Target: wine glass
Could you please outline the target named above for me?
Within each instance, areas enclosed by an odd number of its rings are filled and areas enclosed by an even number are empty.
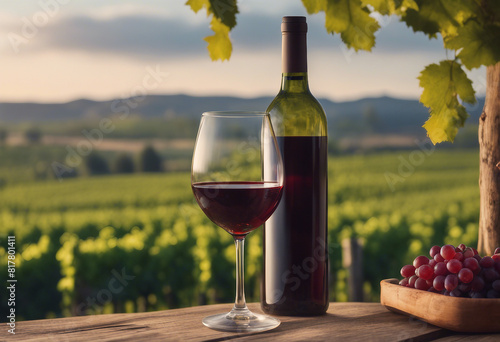
[[[196,201],[210,220],[233,236],[236,248],[236,297],[233,309],[228,313],[204,317],[203,324],[208,327],[217,330],[235,332],[252,332],[269,330],[279,326],[280,321],[274,317],[253,313],[246,306],[244,291],[244,243],[246,235],[260,226],[271,216],[280,201],[283,187],[283,165],[276,139],[273,131],[269,114],[262,112],[205,112],[202,116],[195,145],[192,164],[191,184]]]

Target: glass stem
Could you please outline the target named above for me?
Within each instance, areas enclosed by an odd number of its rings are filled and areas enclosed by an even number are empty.
[[[236,256],[236,293],[235,302],[233,310],[247,310],[245,298],[244,287],[244,244],[245,238],[235,238]]]

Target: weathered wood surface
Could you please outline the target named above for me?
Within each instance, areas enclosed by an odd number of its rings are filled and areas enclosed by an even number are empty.
[[[378,303],[331,303],[327,315],[319,317],[280,317],[282,324],[276,329],[267,332],[250,334],[237,334],[214,331],[203,326],[201,322],[202,318],[208,315],[229,311],[232,304],[223,304],[144,313],[86,316],[18,322],[15,336],[8,334],[5,325],[0,334],[0,339],[10,341],[126,341],[223,341],[227,340],[250,341],[374,341],[402,341],[406,340],[421,341],[500,341],[500,335],[460,335],[411,318],[393,313]],[[255,312],[261,312],[258,304],[253,303],[248,306]]]

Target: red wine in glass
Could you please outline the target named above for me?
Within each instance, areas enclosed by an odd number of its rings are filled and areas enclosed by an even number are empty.
[[[222,228],[234,236],[243,236],[247,234],[260,226],[271,216],[280,200],[283,186],[272,182],[202,182],[192,184],[193,192],[200,207],[209,219]]]

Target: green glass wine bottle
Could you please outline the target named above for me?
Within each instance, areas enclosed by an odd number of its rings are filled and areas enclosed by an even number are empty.
[[[270,314],[303,316],[320,315],[325,313],[329,306],[328,286],[327,201],[327,125],[326,116],[320,104],[309,91],[307,72],[307,50],[306,43],[307,25],[305,17],[284,17],[282,23],[282,78],[281,89],[268,108],[284,162],[284,192],[280,203],[276,211],[264,225],[263,244],[264,259],[261,304],[263,311]]]

